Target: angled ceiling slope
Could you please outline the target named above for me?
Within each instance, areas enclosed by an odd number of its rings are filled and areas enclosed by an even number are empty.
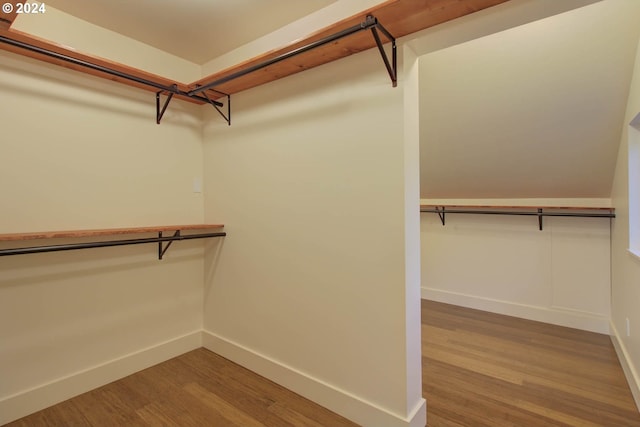
[[[421,176],[421,197],[427,199],[532,198],[609,198],[621,134],[634,59],[640,32],[640,2],[607,0],[424,55],[420,60]]]

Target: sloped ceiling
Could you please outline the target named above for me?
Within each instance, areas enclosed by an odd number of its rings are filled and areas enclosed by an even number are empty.
[[[640,34],[640,1],[606,0],[597,3],[422,56],[419,63],[420,79],[421,198],[608,198],[610,194],[637,42]]]

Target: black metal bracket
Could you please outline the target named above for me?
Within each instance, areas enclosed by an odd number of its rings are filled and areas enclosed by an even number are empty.
[[[158,91],[156,94],[156,124],[160,124],[162,118],[174,94],[174,92],[170,92],[161,110],[160,105],[160,96],[162,92],[163,91]],[[172,87],[176,90],[177,90],[177,85],[174,84]]]
[[[173,242],[175,240],[170,240],[170,242],[169,240],[164,248],[163,247],[163,241],[158,241],[158,259],[161,260],[166,252]],[[173,237],[177,237],[180,236],[180,230],[176,230],[174,233]],[[158,234],[158,238],[161,239],[163,238],[163,234],[164,233],[160,232]]]
[[[547,216],[564,217],[602,218],[616,218],[612,208],[608,213],[563,212],[544,211],[544,208],[539,208],[535,211],[520,211],[512,210],[500,211],[496,210],[462,209],[450,209],[445,211],[445,206],[435,206],[429,208],[425,207],[421,208],[421,212],[437,213],[443,226],[445,225],[445,213],[464,214],[477,214],[500,215],[531,216],[537,216],[538,222],[539,230],[543,230],[543,217]],[[586,209],[574,209],[577,211]],[[517,209],[516,207],[506,209]]]
[[[209,98],[206,92],[202,92],[202,94],[207,100],[227,122],[230,127],[231,123],[231,99],[230,94],[225,93],[214,89],[208,89],[226,97],[227,112],[226,116],[219,107],[223,104],[214,101]]]
[[[159,247],[158,256],[161,261],[165,253],[173,241],[180,240],[187,240],[220,237],[226,236],[226,232],[219,232],[185,235],[181,235],[178,229],[173,236],[163,236],[161,231],[157,237],[151,238],[144,238],[83,243],[76,243],[57,245],[42,246],[7,249],[0,249],[0,256],[20,255],[27,254],[53,252],[95,248],[154,243],[158,243]],[[162,242],[169,242],[163,249]]]
[[[373,36],[391,80],[393,88],[397,86],[397,53],[396,40],[378,21],[373,15],[367,15],[364,21],[356,25],[268,60],[243,69],[204,85],[199,85],[195,88],[187,92],[179,89],[177,84],[165,85],[133,75],[62,54],[0,35],[0,42],[94,70],[158,89],[156,93],[156,123],[159,124],[173,96],[177,95],[198,100],[213,105],[221,116],[231,125],[231,118],[230,95],[212,88],[310,50],[324,45],[363,30],[371,30]],[[221,109],[225,104],[211,99],[205,94],[206,90],[211,90],[226,97],[227,110],[226,115]],[[391,43],[391,61],[389,60],[378,31],[382,33]],[[168,92],[168,96],[161,109],[160,95]]]
[[[378,46],[381,51],[386,66],[392,81],[392,87],[397,87],[397,52],[395,39],[378,21],[373,15],[367,15],[364,21],[359,24],[333,34],[316,41],[282,54],[273,58],[238,71],[206,84],[195,88],[188,93],[193,96],[253,72],[300,54],[364,30],[371,30]],[[382,47],[382,42],[375,29],[379,29],[392,43],[392,61],[389,65],[389,61]]]
[[[373,20],[374,24],[371,28],[371,31],[381,55],[384,63],[392,82],[392,87],[397,87],[397,50],[396,41],[394,37],[379,23],[375,17],[369,15],[366,20]],[[391,65],[390,63],[378,33],[378,28],[392,44],[391,52],[392,60]]]
[[[539,230],[542,231],[543,229],[543,213],[542,209],[539,208],[537,211],[538,220]]]
[[[445,208],[443,205],[441,208],[441,211],[439,207],[435,207],[435,211],[438,215],[440,218],[441,222],[444,227],[445,223]]]

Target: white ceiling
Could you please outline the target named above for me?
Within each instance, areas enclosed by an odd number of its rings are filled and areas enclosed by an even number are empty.
[[[91,23],[137,40],[197,64],[202,64],[221,55],[331,4],[337,0],[161,0],[93,0],[89,1],[67,0],[47,0],[46,4]]]
[[[640,36],[640,1],[608,0],[425,55],[420,60],[421,198],[608,198],[610,193],[637,43]]]

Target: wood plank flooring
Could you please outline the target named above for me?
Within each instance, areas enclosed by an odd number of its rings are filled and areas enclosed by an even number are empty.
[[[423,394],[427,401],[429,427],[573,426],[578,427],[613,427],[640,426],[640,417],[609,336],[571,329],[422,300],[422,337]]]
[[[423,393],[428,403],[428,427],[534,427],[541,426],[611,427],[640,426],[640,417],[608,336],[596,334],[427,301],[422,301],[423,361]],[[205,349],[198,349],[158,365],[31,415],[8,425],[12,427],[41,426],[131,426],[324,427],[357,426],[351,422]]]
[[[354,427],[355,424],[312,402],[205,349],[201,348],[185,354],[21,419],[7,425],[12,427],[39,426],[124,426],[271,427],[323,426]]]

